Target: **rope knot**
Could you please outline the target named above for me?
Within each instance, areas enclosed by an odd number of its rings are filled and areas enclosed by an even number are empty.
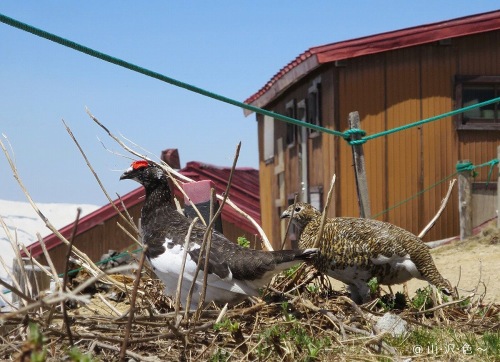
[[[361,137],[363,137],[366,135],[366,131],[357,128],[353,128],[345,131],[342,135],[343,138],[351,145],[360,145],[366,142],[366,139],[361,138],[353,141],[352,137],[353,135],[357,135]]]
[[[458,162],[456,166],[456,171],[459,172],[463,172],[470,171],[472,177],[476,177],[477,176],[477,172],[475,172],[475,168],[476,168],[472,162],[468,161],[466,162]]]
[[[456,166],[456,170],[459,172],[469,171],[473,171],[475,168],[475,167],[472,162],[468,161],[466,162],[458,162]]]

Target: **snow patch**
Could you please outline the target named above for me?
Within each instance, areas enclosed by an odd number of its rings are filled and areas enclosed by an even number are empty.
[[[36,233],[39,233],[43,237],[50,235],[51,231],[46,227],[44,223],[28,202],[24,202],[0,200],[0,216],[6,225],[10,235],[21,243],[27,246],[37,241]],[[87,204],[42,203],[37,203],[38,207],[44,216],[58,229],[59,229],[71,223],[75,220],[78,206],[82,209],[82,217],[100,208],[100,206]],[[6,232],[0,225],[0,254],[5,263],[7,268],[11,271],[13,259],[15,255]],[[8,282],[10,281],[7,272],[0,263],[0,278]],[[3,293],[3,288],[0,288],[0,293]]]

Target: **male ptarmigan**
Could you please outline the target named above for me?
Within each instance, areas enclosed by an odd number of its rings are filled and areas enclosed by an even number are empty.
[[[141,160],[133,162],[130,168],[125,171],[120,179],[132,179],[144,186],[146,194],[145,200],[141,213],[141,230],[143,242],[148,246],[147,255],[156,273],[166,286],[166,294],[171,296],[175,295],[181,268],[185,239],[192,221],[181,214],[172,205],[172,196],[167,176],[160,167],[151,162]],[[211,250],[209,256],[206,297],[205,302],[230,303],[238,302],[249,296],[258,296],[258,290],[268,284],[274,275],[300,262],[311,259],[318,254],[318,249],[271,251],[260,251],[241,247],[233,243],[220,233],[214,230],[212,234]],[[201,271],[198,275],[189,308],[193,309],[197,307],[203,283],[203,275],[204,255],[200,256],[200,249],[206,227],[197,222],[192,229],[181,290],[181,301],[185,304],[199,257],[203,259]]]
[[[401,228],[386,222],[361,218],[338,217],[326,219],[322,236],[319,243],[320,255],[314,259],[314,263],[318,270],[348,285],[352,300],[358,303],[364,303],[370,300],[370,291],[367,283],[371,278],[376,277],[379,284],[389,285],[403,283],[414,277],[425,280],[439,288],[446,294],[450,295],[452,290],[449,282],[443,278],[437,269],[426,245],[417,237],[411,233]],[[292,221],[298,229],[299,237],[299,248],[311,247],[315,244],[321,222],[321,213],[310,204],[298,202],[283,212],[280,218],[288,218],[292,217]]]

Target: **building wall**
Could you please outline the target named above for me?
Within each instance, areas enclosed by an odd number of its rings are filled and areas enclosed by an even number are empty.
[[[362,129],[371,134],[451,111],[455,106],[455,76],[460,75],[500,75],[500,31],[486,33],[453,39],[449,42],[427,44],[350,59],[337,64],[329,63],[301,79],[265,108],[285,115],[285,104],[292,99],[303,99],[313,79],[322,76],[324,126],[341,131],[348,129],[348,112],[359,111]],[[414,196],[455,172],[458,160],[470,160],[476,165],[497,157],[497,148],[500,139],[499,132],[483,131],[457,131],[454,120],[450,117],[369,141],[363,145],[366,161],[372,214],[378,219],[391,222],[418,234],[436,213],[448,188],[448,181],[443,182],[418,196]],[[330,211],[330,216],[359,216],[351,147],[344,140],[334,136],[323,134],[308,140],[310,186],[323,186],[325,198],[333,172],[337,177],[334,196],[334,206]],[[270,163],[260,159],[261,209],[264,230],[275,239],[281,238],[279,212],[275,201],[279,196],[278,181],[274,171],[278,165],[278,150]],[[442,216],[423,240],[435,240],[459,234],[458,202],[457,187],[454,192]],[[286,195],[299,191],[297,179],[297,149],[284,147]],[[275,120],[275,138],[285,138],[286,124]],[[476,181],[486,181],[487,170],[479,170]],[[262,122],[259,122],[259,142],[262,148],[263,131]],[[393,207],[410,198],[399,206]]]
[[[77,236],[74,241],[74,246],[86,254],[89,258],[95,262],[99,261],[102,255],[111,250],[121,251],[126,249],[133,250],[139,248],[134,242],[122,229],[118,227],[117,222],[124,226],[125,222],[117,215]],[[66,244],[61,244],[49,250],[49,254],[55,267],[58,272],[63,272],[66,258],[67,248]],[[128,211],[133,220],[137,221],[140,216],[141,203],[129,208]],[[38,259],[43,265],[47,265],[46,257],[42,254]],[[135,236],[130,228],[126,229]]]

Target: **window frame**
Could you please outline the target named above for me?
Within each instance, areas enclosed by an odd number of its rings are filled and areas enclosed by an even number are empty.
[[[464,87],[471,86],[493,86],[494,91],[496,92],[495,97],[500,96],[500,76],[455,76],[455,97],[456,107],[460,108],[464,107],[463,102]],[[477,131],[500,131],[500,103],[494,103],[494,112],[493,119],[481,118],[473,118],[471,122],[464,121],[464,112],[454,116],[455,120],[456,129],[460,131],[464,130]]]
[[[287,147],[290,148],[294,147],[296,145],[297,141],[298,126],[294,124],[286,122],[286,135],[285,139]],[[285,110],[286,116],[291,118],[296,119],[297,115],[297,104],[294,98],[285,104]]]
[[[275,149],[274,130],[274,118],[270,116],[264,115],[263,118],[263,159],[266,164],[274,162]]]
[[[313,124],[319,126],[323,126],[322,111],[322,98],[321,77],[317,77],[312,81],[312,85],[308,89],[307,103],[306,112],[306,117],[307,123]],[[319,136],[320,132],[309,128],[309,134],[310,138]],[[315,94],[314,101],[315,105],[311,104],[311,99],[314,93]]]

